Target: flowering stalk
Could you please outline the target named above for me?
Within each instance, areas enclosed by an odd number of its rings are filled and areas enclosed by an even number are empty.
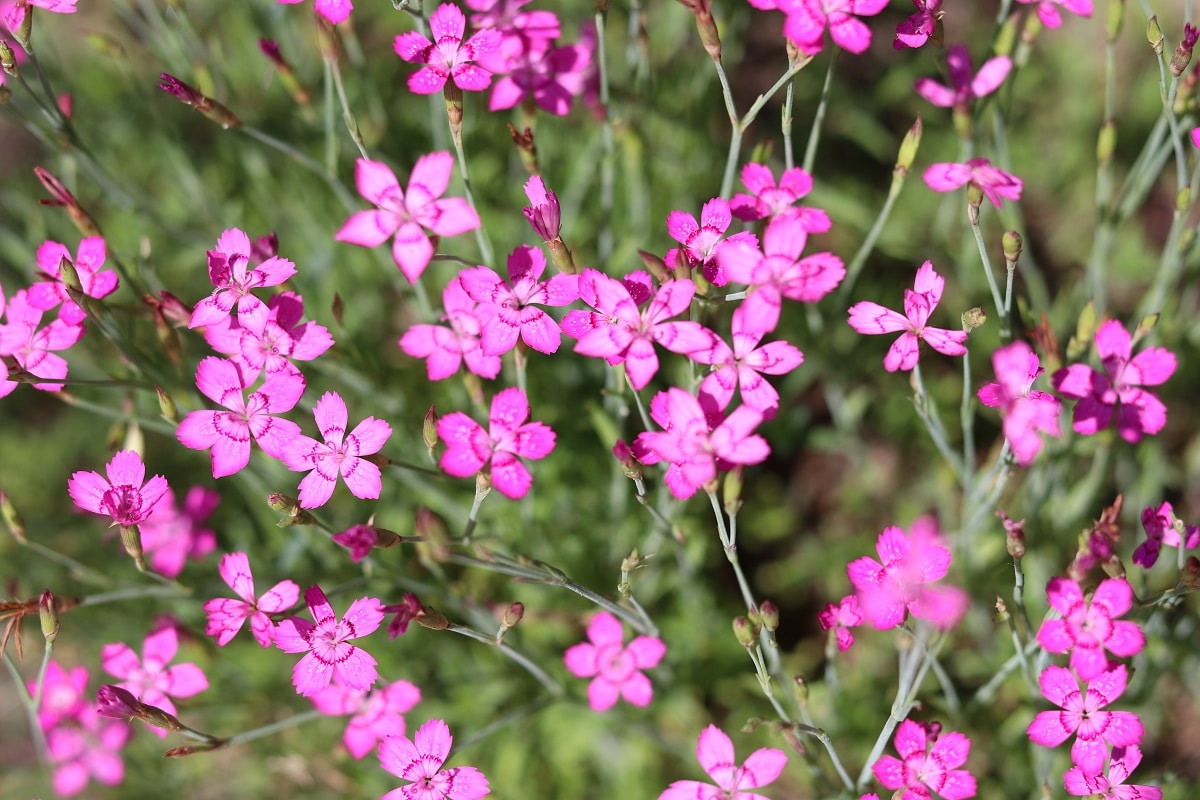
[[[495,648],[511,660],[518,664],[537,680],[553,697],[559,697],[563,695],[564,691],[563,687],[527,657],[496,638],[470,627],[453,624],[449,624],[445,629],[449,631],[483,643]]]

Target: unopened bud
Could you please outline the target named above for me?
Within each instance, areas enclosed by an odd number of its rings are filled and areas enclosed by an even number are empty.
[[[1115,151],[1117,140],[1117,132],[1115,120],[1111,118],[1104,122],[1097,137],[1096,154],[1098,163],[1102,165],[1108,164],[1111,160]]]
[[[165,72],[160,74],[159,88],[171,95],[184,104],[192,107],[209,119],[226,129],[233,127],[241,127],[242,123],[228,108],[176,77]]]
[[[963,329],[969,332],[982,327],[986,322],[987,316],[983,309],[979,307],[974,307],[963,313],[961,318]]]
[[[4,39],[0,37],[0,68],[5,73],[15,78],[18,73],[16,64],[15,53]]]
[[[1160,314],[1156,312],[1147,316],[1140,320],[1133,334],[1132,341],[1135,344],[1143,338],[1153,332],[1159,322]]]
[[[618,440],[612,450],[614,457],[619,461],[624,475],[631,480],[640,480],[642,477],[642,466],[633,453],[631,449],[624,440]]]
[[[643,250],[637,250],[638,254],[641,258],[643,263],[647,269],[659,283],[665,283],[673,278],[665,263],[661,258],[654,254]]]
[[[267,499],[268,505],[273,511],[293,515],[299,511],[299,506],[296,500],[289,496],[278,493],[270,493]]]
[[[423,613],[415,618],[416,622],[423,627],[434,630],[446,630],[450,625],[449,621],[437,610],[427,606],[423,606]]]
[[[425,563],[434,563],[447,561],[451,555],[447,526],[442,518],[428,507],[421,507],[417,510],[414,528],[416,535],[421,539],[416,545],[418,556]]]
[[[1200,31],[1194,26],[1186,22],[1182,38],[1174,53],[1170,63],[1171,74],[1178,79],[1184,73],[1191,62],[1194,48]]]
[[[759,610],[762,624],[768,632],[773,632],[778,628],[780,620],[779,615],[779,610],[772,601],[766,600],[761,603]]]
[[[23,520],[8,496],[4,491],[0,490],[0,514],[10,534],[21,544],[27,544],[26,529]]]
[[[56,639],[60,628],[55,598],[51,591],[45,590],[39,598],[39,622],[44,637],[47,644],[52,645]]]
[[[424,418],[422,429],[422,437],[427,449],[430,458],[434,459],[434,452],[439,442],[437,430],[438,424],[438,416],[436,412],[435,407],[431,405]]]
[[[809,693],[806,679],[800,675],[794,675],[792,685],[793,693],[798,705],[802,708],[807,704]]]
[[[1157,19],[1157,15],[1152,15],[1147,24],[1146,34],[1147,40],[1156,54],[1161,55],[1163,51],[1165,38]]]
[[[919,148],[923,131],[923,123],[919,114],[917,119],[904,136],[900,147],[895,169],[897,174],[907,175],[911,168]]]
[[[740,644],[748,649],[754,647],[757,641],[757,633],[753,624],[745,617],[739,616],[734,619],[732,624],[734,633],[737,640]]]
[[[525,609],[523,603],[519,602],[514,602],[507,607],[502,615],[501,626],[504,631],[512,628],[518,624],[523,618]]]
[[[970,210],[974,209],[974,215],[971,219],[971,225],[978,225],[979,209],[982,203],[984,196],[982,189],[978,184],[972,181],[968,184],[967,191],[967,199],[970,217]]]
[[[1002,236],[1002,246],[1006,262],[1013,265],[1018,261],[1023,251],[1023,239],[1019,233],[1013,229],[1005,232]]]
[[[179,425],[179,420],[177,407],[170,395],[161,387],[161,386],[155,385],[155,389],[158,401],[161,417],[172,425]]]
[[[103,685],[97,690],[96,705],[96,713],[103,717],[128,721],[140,718],[142,712],[143,704],[129,691],[119,686],[113,685]]]
[[[744,466],[737,465],[727,473],[724,482],[724,512],[731,517],[735,517],[742,506],[742,502],[740,498],[744,483]]]
[[[1067,361],[1072,362],[1078,360],[1091,346],[1097,327],[1098,319],[1094,301],[1089,301],[1081,311],[1075,333],[1069,341],[1066,352]]]

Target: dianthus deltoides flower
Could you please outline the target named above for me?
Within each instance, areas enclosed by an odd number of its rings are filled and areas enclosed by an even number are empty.
[[[502,41],[501,34],[489,27],[479,31],[464,42],[466,20],[462,11],[452,4],[446,3],[439,6],[428,19],[433,42],[415,30],[397,36],[394,41],[394,50],[404,61],[425,65],[408,78],[408,87],[414,94],[429,94],[440,91],[449,79],[461,90],[480,91],[490,86],[492,74],[477,63],[496,52]]]
[[[588,640],[572,646],[563,654],[566,668],[576,677],[591,678],[588,689],[589,706],[596,712],[607,711],[622,697],[635,706],[646,707],[653,697],[652,683],[641,671],[657,666],[667,650],[661,638],[637,635],[628,645],[624,644],[623,626],[617,618],[607,611],[601,611],[594,616],[588,626],[587,635]]]
[[[786,765],[787,757],[783,751],[773,748],[761,748],[753,752],[741,766],[737,763],[733,744],[728,735],[711,723],[699,736],[696,751],[698,762],[713,780],[712,784],[688,780],[675,781],[659,796],[658,800],[761,800],[762,795],[747,790],[759,788],[775,780]]]
[[[1061,618],[1045,620],[1037,634],[1036,639],[1048,652],[1058,654],[1070,652],[1070,666],[1082,680],[1089,681],[1100,675],[1109,666],[1105,650],[1119,657],[1129,657],[1141,651],[1145,645],[1145,634],[1135,622],[1116,620],[1131,609],[1134,591],[1124,579],[1107,579],[1102,581],[1091,596],[1085,598],[1082,588],[1074,580],[1055,576],[1048,583],[1046,592],[1049,605],[1061,614]]]
[[[957,769],[969,759],[970,741],[964,734],[956,732],[941,734],[938,723],[920,723],[907,719],[900,723],[893,743],[901,759],[885,754],[872,766],[875,777],[889,790],[905,789],[900,800],[929,800],[933,792],[945,800],[962,800],[975,796],[977,789],[976,780],[967,769]]]
[[[992,359],[997,382],[984,385],[977,393],[983,405],[1001,409],[1004,434],[1018,463],[1027,467],[1037,456],[1044,445],[1039,432],[1054,437],[1060,436],[1059,413],[1060,405],[1059,400],[1048,393],[1031,389],[1033,381],[1043,372],[1038,357],[1025,342],[1018,341],[994,351]]]
[[[441,768],[449,755],[453,739],[445,722],[435,718],[422,725],[411,740],[404,736],[386,736],[380,744],[379,757],[381,766],[389,772],[411,783],[386,793],[380,800],[476,800],[491,793],[487,778],[474,767]]]
[[[377,598],[364,597],[354,600],[340,621],[323,591],[315,585],[305,590],[305,599],[315,623],[294,616],[281,621],[274,631],[274,641],[278,648],[289,653],[307,653],[293,668],[293,683],[299,695],[311,696],[328,686],[335,676],[342,685],[355,689],[369,689],[377,679],[376,659],[349,641],[375,632],[385,616],[381,604]]]
[[[107,479],[94,472],[76,472],[68,482],[69,493],[76,505],[85,510],[112,518],[113,524],[128,527],[139,525],[149,517],[155,506],[168,490],[168,483],[162,475],[156,475],[145,482],[145,467],[137,451],[125,450],[116,453],[106,466]]]

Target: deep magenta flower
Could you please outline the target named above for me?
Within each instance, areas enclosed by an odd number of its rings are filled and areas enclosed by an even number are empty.
[[[171,579],[179,575],[188,559],[201,559],[216,548],[216,535],[211,529],[204,527],[204,522],[215,510],[221,499],[217,491],[201,486],[193,486],[189,490],[181,507],[177,507],[173,492],[168,488],[144,522],[139,526],[144,554],[155,572]]]
[[[857,54],[864,52],[871,43],[871,30],[857,17],[878,15],[887,5],[887,0],[749,0],[751,5],[760,9],[777,9],[785,14],[784,35],[794,43],[799,50],[807,55],[815,55],[822,50],[825,29],[828,28],[833,42],[847,51]]]
[[[953,626],[965,612],[970,600],[966,592],[957,587],[928,585],[946,575],[952,557],[950,550],[943,545],[934,520],[927,516],[914,521],[909,535],[895,525],[887,528],[878,536],[877,549],[880,561],[865,556],[847,565],[847,573],[856,590],[860,605],[874,627],[881,630],[892,628],[902,623],[907,612],[918,618],[926,619],[939,628],[945,630]]]
[[[178,635],[176,625],[168,623],[151,632],[144,640],[141,658],[125,643],[112,643],[104,645],[101,650],[101,663],[106,672],[122,680],[119,686],[131,693],[144,704],[155,706],[172,715],[177,713],[171,697],[184,698],[190,697],[208,688],[208,680],[201,668],[192,662],[167,666],[176,656],[178,648]],[[151,726],[152,731],[161,738],[166,736],[166,731]]]
[[[1118,433],[1126,441],[1137,444],[1144,436],[1158,433],[1166,425],[1167,407],[1153,394],[1141,387],[1164,384],[1175,372],[1177,362],[1174,353],[1162,347],[1152,347],[1132,356],[1133,338],[1119,321],[1109,320],[1100,326],[1095,335],[1096,348],[1104,370],[1103,374],[1084,364],[1075,364],[1056,371],[1051,380],[1053,387],[1065,397],[1078,401],[1073,411],[1073,430],[1087,436],[1106,428],[1115,417]]]
[[[466,293],[460,278],[456,276],[447,285],[443,292],[443,320],[447,325],[418,324],[411,327],[399,341],[400,348],[410,357],[426,359],[427,374],[431,381],[442,380],[455,374],[464,361],[469,372],[488,379],[495,379],[503,366],[499,355],[484,355],[480,341],[480,333],[484,324],[497,313],[498,307],[490,303],[480,305]]]
[[[442,198],[448,187],[454,159],[448,151],[438,151],[418,157],[410,175],[407,192],[401,187],[393,171],[383,163],[360,158],[356,163],[356,186],[361,196],[378,209],[354,212],[335,235],[334,240],[371,248],[376,247],[393,237],[392,252],[394,262],[410,283],[415,283],[429,264],[435,249],[426,230],[438,236],[453,236],[476,229],[480,224],[479,217],[466,200],[458,197]]]
[[[341,396],[333,392],[326,392],[315,406],[314,415],[324,443],[302,435],[293,438],[284,451],[282,459],[289,468],[296,471],[311,471],[301,482],[299,489],[300,508],[314,508],[324,505],[332,495],[339,473],[352,494],[361,499],[378,499],[382,488],[380,468],[363,457],[378,453],[393,432],[387,422],[369,416],[348,433],[348,411]]]
[[[1072,762],[1086,775],[1097,775],[1101,773],[1110,746],[1121,747],[1140,744],[1144,731],[1141,719],[1133,712],[1102,710],[1121,696],[1126,688],[1128,675],[1124,664],[1101,673],[1087,683],[1086,690],[1081,692],[1077,678],[1069,669],[1051,664],[1040,673],[1039,682],[1043,696],[1060,709],[1039,712],[1028,727],[1027,734],[1032,742],[1051,748],[1061,745],[1073,734],[1078,735],[1071,749]]]
[[[992,358],[993,366],[998,382],[984,385],[977,393],[983,405],[1000,409],[1003,417],[1003,431],[1018,463],[1025,467],[1031,463],[1041,451],[1043,444],[1039,432],[1056,438],[1061,435],[1059,420],[1060,402],[1052,395],[1031,388],[1033,381],[1043,372],[1038,357],[1024,341],[1018,341],[994,351]]]
[[[53,352],[69,349],[85,334],[85,328],[82,324],[70,326],[60,318],[39,329],[44,312],[30,304],[27,290],[18,290],[5,306],[3,295],[0,291],[0,311],[5,314],[6,324],[0,324],[0,356],[10,356],[26,371],[36,377],[58,381],[65,380],[68,370],[67,360]],[[0,362],[0,398],[16,389],[17,382],[8,380],[8,369]],[[36,390],[57,392],[64,388],[63,382],[32,384]]]
[[[103,718],[89,704],[74,724],[58,726],[46,732],[47,748],[54,771],[52,783],[55,793],[62,797],[70,797],[81,793],[92,779],[106,786],[118,786],[124,780],[124,766],[120,753],[132,734],[133,728],[124,721]]]
[[[478,31],[464,43],[463,39],[466,22],[464,14],[457,6],[447,3],[438,6],[429,19],[430,30],[434,38],[432,42],[419,32],[412,31],[396,36],[394,43],[394,51],[405,61],[425,65],[408,78],[408,87],[414,94],[429,94],[441,90],[450,79],[460,89],[470,91],[482,91],[491,84],[492,74],[477,63],[493,54],[501,45],[501,35],[491,28]]]
[[[531,411],[525,393],[518,388],[511,387],[496,394],[491,403],[488,431],[462,412],[454,412],[440,418],[437,425],[438,437],[448,445],[440,460],[441,469],[458,478],[474,476],[490,464],[491,480],[496,489],[509,498],[516,499],[524,497],[532,483],[532,476],[519,458],[538,459],[546,457],[555,447],[555,432],[542,422],[526,422]]]
[[[759,347],[764,334],[747,321],[746,307],[739,306],[732,315],[731,346],[713,333],[711,348],[692,352],[691,357],[698,363],[710,365],[713,369],[701,384],[699,391],[712,397],[723,411],[732,401],[735,388],[739,390],[743,404],[772,417],[779,404],[779,394],[763,375],[785,375],[803,363],[803,354],[799,349],[785,341],[774,341]]]
[[[530,39],[518,36],[505,38],[494,58],[486,62],[490,70],[500,76],[493,86],[488,109],[494,111],[512,108],[529,98],[536,106],[554,115],[563,116],[569,113],[573,98],[582,94],[592,67],[591,50],[580,44],[552,45],[551,41],[543,38]]]
[[[1126,785],[1127,781],[1142,759],[1142,753],[1137,746],[1113,748],[1108,766],[1107,774],[1088,774],[1078,766],[1072,766],[1064,775],[1064,787],[1071,796],[1090,796],[1104,800],[1162,800],[1162,791],[1159,787],[1144,785]]]
[[[731,213],[740,220],[751,221],[785,215],[797,215],[806,233],[822,233],[828,231],[832,224],[826,212],[820,209],[794,205],[797,201],[812,192],[813,182],[811,175],[799,167],[794,167],[783,172],[777,185],[770,169],[762,164],[751,162],[745,164],[741,172],[741,180],[749,192],[734,194],[729,203]]]
[[[1172,505],[1168,502],[1164,502],[1158,507],[1145,507],[1141,515],[1141,522],[1147,538],[1133,553],[1132,561],[1146,569],[1153,567],[1157,560],[1163,545],[1189,550],[1200,546],[1200,526],[1189,524],[1185,526],[1175,518]]]
[[[712,784],[687,780],[675,781],[659,796],[658,800],[761,800],[762,796],[754,792],[742,790],[758,789],[776,780],[786,765],[787,757],[783,751],[773,748],[761,748],[753,752],[742,765],[738,765],[733,744],[728,735],[711,723],[699,736],[696,752],[699,763],[712,780]]]
[[[726,237],[725,233],[733,220],[729,203],[719,197],[710,200],[703,205],[699,222],[692,214],[678,209],[669,213],[666,221],[668,234],[683,246],[669,250],[664,260],[668,268],[674,268],[676,259],[682,257],[686,264],[694,268],[701,268],[705,279],[717,286],[724,286],[730,280],[723,270],[717,255],[731,243],[741,243],[752,248],[757,248],[757,237],[751,232],[740,232]]]
[[[564,654],[565,665],[572,674],[581,678],[592,678],[588,688],[589,705],[596,712],[607,711],[621,698],[638,707],[645,707],[650,703],[653,693],[652,682],[640,671],[656,667],[666,653],[666,647],[662,640],[655,637],[637,636],[625,646],[623,628],[620,621],[606,610],[593,615],[587,630],[587,641],[571,646]]]
[[[315,623],[296,617],[287,617],[274,628],[274,642],[277,647],[287,653],[307,653],[293,668],[293,683],[299,695],[310,697],[328,686],[336,678],[344,687],[367,690],[377,681],[376,659],[349,641],[370,634],[378,628],[384,616],[381,603],[375,598],[364,597],[354,600],[340,621],[322,590],[315,585],[305,590],[305,599]]]
[[[859,607],[857,595],[847,595],[837,604],[829,603],[824,610],[818,614],[818,621],[822,630],[829,631],[834,630],[839,651],[849,650],[854,641],[854,637],[850,629],[861,625],[865,618]]]
[[[368,691],[350,688],[333,683],[310,697],[315,707],[324,714],[333,716],[351,715],[343,737],[343,742],[348,752],[356,759],[360,759],[375,749],[377,744],[389,736],[404,737],[406,730],[404,715],[421,700],[420,690],[411,682],[400,680]]]
[[[209,345],[217,352],[227,355],[239,368],[245,381],[252,384],[264,371],[269,378],[279,372],[301,373],[291,360],[306,361],[313,360],[328,350],[335,343],[329,331],[314,321],[301,322],[304,310],[303,297],[293,292],[282,292],[271,297],[267,302],[268,314],[264,327],[258,331],[232,324],[232,319],[205,327],[204,336]]]
[[[1082,17],[1090,18],[1093,11],[1093,5],[1092,0],[1017,0],[1023,3],[1037,3],[1037,13],[1040,20],[1045,27],[1052,29],[1060,27],[1062,20],[1056,5],[1061,5],[1064,9]]]
[[[457,767],[443,770],[444,761],[448,758],[453,740],[448,727],[442,719],[432,719],[423,724],[411,740],[404,736],[386,736],[380,744],[379,757],[381,766],[390,773],[411,782],[385,794],[380,800],[475,800],[490,794],[489,784],[483,773],[473,767]]]
[[[315,11],[331,24],[336,25],[348,19],[353,7],[351,0],[315,0]],[[277,2],[285,4],[295,4],[303,0],[277,0]]]
[[[935,32],[937,24],[944,14],[942,0],[912,0],[916,8],[916,12],[897,26],[895,38],[893,42],[894,49],[899,50],[905,47],[918,48],[925,44]]]
[[[1045,620],[1037,634],[1037,640],[1048,652],[1058,654],[1070,652],[1070,665],[1083,681],[1089,681],[1100,675],[1109,666],[1105,650],[1119,657],[1129,657],[1141,651],[1145,645],[1145,635],[1135,622],[1116,620],[1132,607],[1133,590],[1124,579],[1107,579],[1101,582],[1090,598],[1085,598],[1081,587],[1074,581],[1061,577],[1054,577],[1047,584],[1047,598],[1050,605],[1062,618]]]
[[[192,328],[224,323],[233,311],[239,324],[256,332],[262,332],[270,313],[266,304],[251,292],[255,289],[279,285],[296,274],[296,268],[292,262],[274,255],[254,267],[249,266],[253,250],[249,236],[239,229],[227,229],[218,239],[216,249],[207,252],[208,270],[214,292],[195,306],[187,327]]]
[[[504,38],[519,37],[552,41],[559,38],[561,34],[561,25],[557,16],[553,11],[543,10],[522,10],[532,0],[466,0],[466,5],[476,13],[472,14],[470,21],[474,29],[495,28]]]
[[[556,194],[547,188],[542,178],[536,174],[525,183],[524,190],[531,204],[523,208],[523,213],[535,233],[547,242],[561,236],[561,208]]]
[[[971,59],[964,45],[955,45],[949,48],[946,56],[950,82],[949,87],[930,78],[919,78],[914,85],[916,92],[937,107],[967,109],[973,100],[994,92],[1003,82],[1011,70],[1012,62],[1007,56],[998,56],[985,61],[977,73],[972,74]]]
[[[926,261],[918,270],[912,290],[905,290],[904,315],[873,302],[865,301],[857,303],[849,309],[848,324],[861,334],[873,335],[903,332],[888,350],[883,362],[887,372],[910,371],[919,363],[919,341],[924,341],[935,350],[948,356],[964,356],[967,351],[964,344],[967,338],[967,331],[936,328],[926,324],[933,310],[941,299],[945,281],[933,268],[930,261]]]
[[[149,517],[155,506],[169,489],[164,476],[156,475],[145,481],[145,467],[137,451],[126,450],[116,453],[106,466],[107,479],[94,472],[76,472],[68,482],[69,493],[77,506],[93,513],[111,517],[113,524],[128,527],[139,525]]]
[[[976,158],[964,163],[941,162],[930,165],[923,174],[924,181],[931,189],[941,192],[953,191],[968,183],[977,186],[986,198],[998,208],[1002,207],[1003,199],[1019,201],[1023,185],[1021,179],[992,165],[988,159]]]
[[[82,238],[73,260],[68,250],[62,243],[47,240],[38,249],[36,259],[39,271],[47,279],[33,284],[28,291],[28,301],[31,306],[44,311],[49,310],[62,303],[58,318],[69,325],[79,325],[86,317],[86,312],[70,299],[61,275],[61,264],[64,259],[72,264],[78,276],[83,294],[99,300],[117,290],[119,283],[116,272],[112,270],[100,270],[106,259],[106,244],[102,236]]]
[[[290,580],[280,581],[256,599],[253,577],[247,554],[241,551],[225,554],[219,565],[219,573],[222,579],[241,599],[215,598],[206,601],[203,607],[207,615],[206,635],[215,636],[218,646],[226,646],[241,629],[245,621],[249,619],[251,632],[262,648],[269,648],[274,640],[274,626],[268,615],[285,612],[299,600],[299,586]]]
[[[889,790],[905,789],[900,800],[929,800],[934,792],[945,800],[961,800],[975,796],[977,788],[975,779],[967,769],[957,769],[967,762],[971,741],[961,733],[951,732],[938,735],[935,731],[941,726],[919,723],[906,719],[899,724],[893,743],[901,759],[888,755],[882,756],[873,766],[874,776]]]
[[[23,24],[29,7],[37,7],[49,12],[67,14],[76,12],[77,0],[13,0],[13,2],[2,4],[4,6],[2,20],[5,26],[11,31],[18,31]]]

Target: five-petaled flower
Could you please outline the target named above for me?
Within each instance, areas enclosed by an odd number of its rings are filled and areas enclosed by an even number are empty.
[[[390,773],[411,782],[385,794],[380,800],[476,800],[489,794],[490,788],[486,777],[474,767],[441,768],[449,755],[453,739],[444,720],[434,719],[422,724],[411,740],[404,736],[386,736],[380,744],[379,759],[382,767]]]
[[[963,163],[943,162],[931,164],[923,174],[924,181],[931,189],[941,192],[953,191],[968,183],[978,188],[983,195],[999,209],[1003,204],[1003,198],[1015,201],[1020,199],[1023,184],[1021,179],[991,164],[988,159],[976,158]]]
[[[764,333],[754,329],[744,307],[739,306],[732,314],[731,346],[713,333],[711,347],[693,352],[690,356],[698,363],[710,365],[713,369],[702,381],[699,392],[712,396],[721,410],[725,409],[732,401],[735,388],[740,391],[742,402],[768,416],[772,416],[779,405],[779,394],[763,375],[785,375],[803,363],[803,355],[799,349],[785,341],[775,341],[759,346]]]
[[[622,697],[633,706],[644,707],[650,703],[653,693],[652,683],[641,671],[658,665],[667,650],[663,641],[655,637],[640,635],[625,645],[622,623],[608,611],[601,611],[592,617],[587,630],[587,641],[572,646],[564,653],[564,661],[567,668],[575,677],[592,678],[588,688],[589,705],[596,712],[607,711]]]
[[[283,292],[273,296],[267,301],[268,315],[263,329],[256,331],[233,323],[232,319],[204,327],[204,338],[215,351],[227,355],[238,367],[245,381],[252,382],[264,371],[268,377],[280,372],[302,374],[291,360],[309,361],[317,358],[333,345],[334,341],[328,329],[313,321],[301,322],[304,309],[302,297],[294,292]]]
[[[73,261],[64,244],[53,241],[45,241],[38,249],[36,258],[39,270],[46,279],[32,285],[28,291],[28,300],[31,306],[43,310],[49,310],[62,303],[58,318],[69,325],[77,325],[85,319],[87,313],[70,298],[61,274],[61,264],[65,260],[71,263],[79,279],[79,287],[84,295],[97,299],[102,298],[117,290],[119,283],[116,272],[112,270],[100,270],[106,259],[106,246],[104,238],[98,236],[82,238]]]
[[[1086,690],[1081,691],[1077,678],[1068,668],[1049,664],[1040,674],[1039,683],[1043,696],[1061,708],[1038,713],[1028,727],[1027,734],[1031,741],[1046,747],[1058,747],[1073,734],[1078,735],[1071,749],[1071,759],[1087,776],[1101,773],[1110,746],[1121,747],[1140,744],[1144,731],[1142,722],[1135,713],[1124,711],[1108,711],[1102,710],[1121,696],[1126,689],[1128,674],[1124,664],[1106,671],[1087,682]]]
[[[804,197],[812,191],[813,181],[809,173],[798,167],[784,170],[777,185],[770,169],[762,164],[751,162],[745,164],[741,172],[741,180],[749,192],[735,194],[729,202],[731,214],[741,220],[750,221],[786,215],[796,215],[807,233],[824,233],[833,225],[826,212],[817,208],[794,205],[796,201]]]
[[[378,743],[389,736],[405,736],[406,726],[403,714],[411,710],[421,699],[420,690],[412,683],[401,680],[369,690],[353,689],[334,683],[310,697],[317,710],[326,715],[351,715],[343,737],[343,743],[350,754],[356,759],[361,759],[375,748]]]
[[[732,243],[741,243],[752,248],[758,247],[757,237],[749,231],[739,232],[726,237],[725,233],[733,220],[729,202],[719,197],[710,200],[703,205],[699,222],[691,213],[676,209],[669,213],[666,221],[668,234],[683,246],[669,250],[664,260],[668,268],[675,269],[677,259],[683,259],[682,264],[701,268],[705,279],[717,286],[724,286],[729,280],[718,258],[719,253]]]
[[[1053,577],[1046,586],[1049,605],[1061,614],[1061,618],[1046,619],[1037,633],[1036,639],[1048,652],[1058,654],[1070,652],[1069,664],[1083,681],[1091,681],[1108,668],[1106,650],[1119,657],[1129,657],[1141,651],[1145,645],[1145,635],[1135,622],[1116,620],[1132,607],[1133,590],[1124,579],[1107,579],[1102,581],[1091,596],[1086,598],[1077,582],[1062,577]]]
[[[871,30],[857,17],[878,15],[887,5],[887,0],[750,0],[751,5],[760,9],[777,9],[785,14],[784,35],[793,42],[802,53],[810,56],[819,53],[823,46],[824,30],[828,27],[833,43],[852,53],[860,54],[869,47],[871,40]]]
[[[68,325],[61,317],[39,329],[44,312],[33,306],[26,290],[19,290],[9,300],[6,306],[2,291],[0,291],[0,312],[5,314],[6,324],[0,324],[0,356],[11,356],[17,364],[31,375],[57,382],[33,384],[34,388],[44,391],[58,392],[64,388],[63,380],[67,377],[68,365],[66,360],[54,352],[68,349],[78,342],[85,332],[84,324]],[[9,369],[0,358],[0,398],[16,389],[17,381],[8,380]]]
[[[938,25],[944,13],[942,0],[913,0],[916,12],[897,26],[895,38],[893,44],[894,49],[899,50],[905,47],[918,48],[925,44],[935,33]]]
[[[1129,777],[1141,761],[1142,753],[1136,745],[1127,747],[1113,748],[1107,774],[1088,774],[1078,766],[1071,767],[1064,775],[1064,787],[1071,796],[1089,796],[1103,800],[1162,800],[1162,790],[1154,786],[1125,784]]]
[[[900,800],[928,800],[934,792],[946,800],[961,800],[975,796],[977,787],[975,779],[967,769],[957,769],[966,762],[969,756],[970,740],[959,732],[940,733],[940,726],[906,719],[899,725],[893,742],[901,759],[886,754],[873,765],[874,776],[889,790],[905,789]]]
[[[479,304],[467,294],[460,279],[456,275],[443,290],[443,319],[448,325],[417,324],[408,329],[398,343],[403,352],[412,357],[426,359],[426,367],[429,380],[434,381],[450,378],[464,361],[470,373],[493,380],[499,373],[503,364],[499,355],[484,355],[480,341],[481,328],[499,309],[490,303]]]
[[[501,45],[501,34],[495,30],[488,28],[478,31],[464,43],[463,38],[466,22],[463,12],[457,6],[447,3],[438,6],[430,17],[429,24],[434,42],[415,30],[396,36],[393,49],[404,61],[425,65],[408,77],[408,88],[416,94],[429,94],[440,91],[449,79],[460,89],[470,91],[482,91],[491,84],[492,74],[477,63],[493,54]]]
[[[302,508],[314,508],[324,505],[332,495],[339,473],[352,494],[361,499],[378,499],[382,488],[380,468],[364,457],[378,452],[393,432],[387,422],[369,416],[347,434],[348,414],[344,400],[336,392],[326,392],[315,406],[314,415],[324,443],[302,435],[295,437],[284,451],[282,460],[291,469],[297,471],[311,471],[301,482],[299,488],[299,503]]]
[[[160,499],[168,490],[168,483],[162,475],[155,475],[145,482],[145,467],[137,451],[125,450],[116,453],[106,466],[107,479],[94,472],[76,472],[68,482],[69,493],[76,505],[85,510],[112,518],[113,524],[128,527],[139,525],[147,519]]]
[[[383,621],[384,613],[378,598],[364,597],[354,600],[340,621],[322,590],[315,585],[305,590],[305,599],[315,623],[296,617],[286,618],[274,628],[274,642],[277,647],[287,653],[307,653],[293,668],[293,682],[298,694],[309,697],[328,686],[336,678],[344,687],[367,690],[377,681],[376,659],[349,641],[373,633]]]
[[[178,652],[178,632],[174,622],[168,622],[150,633],[144,641],[141,660],[129,646],[123,643],[106,644],[101,650],[101,662],[106,672],[124,680],[118,685],[131,693],[144,704],[154,706],[174,716],[177,710],[170,697],[185,698],[190,697],[208,688],[208,680],[201,668],[192,662],[167,666]],[[166,731],[152,726],[152,731],[161,738],[166,736]]]
[[[238,324],[260,334],[268,320],[269,310],[266,304],[251,292],[255,289],[279,285],[296,274],[296,267],[291,261],[273,255],[254,267],[249,266],[253,251],[249,236],[239,229],[227,229],[218,239],[216,249],[207,252],[208,270],[211,283],[216,287],[210,296],[196,304],[189,322],[189,328],[225,323],[235,308]]]
[[[849,628],[861,625],[864,620],[863,612],[859,609],[858,596],[853,594],[845,597],[837,604],[829,603],[824,610],[818,613],[818,621],[822,630],[833,632],[839,651],[846,651],[853,645],[854,636]]]
[[[762,796],[752,791],[773,782],[781,773],[787,762],[787,756],[783,751],[773,748],[761,748],[753,752],[741,766],[737,763],[733,744],[728,735],[711,723],[700,734],[696,750],[698,762],[712,780],[712,784],[688,780],[675,781],[659,796],[658,800],[761,800]]]
[[[1012,62],[1007,56],[996,56],[983,63],[978,72],[973,75],[969,53],[964,45],[955,45],[949,48],[946,56],[950,85],[946,86],[930,78],[920,78],[915,83],[915,89],[920,95],[934,105],[939,107],[960,109],[965,111],[973,100],[990,94],[1001,85],[1011,70]]]
[[[998,382],[984,385],[977,393],[983,405],[1000,409],[1003,417],[1003,432],[1019,465],[1028,466],[1041,451],[1043,444],[1039,432],[1054,437],[1060,436],[1059,414],[1060,402],[1052,395],[1031,388],[1033,381],[1043,372],[1038,357],[1025,342],[1018,341],[994,351],[992,358],[993,366]]]
[[[273,623],[268,615],[283,612],[295,605],[299,597],[299,586],[290,580],[280,581],[260,597],[255,596],[254,581],[247,554],[241,551],[225,554],[219,565],[219,575],[241,599],[215,598],[206,601],[203,607],[208,618],[205,634],[215,637],[219,647],[228,644],[240,630],[247,618],[254,637],[263,648],[269,648],[273,642]]]

